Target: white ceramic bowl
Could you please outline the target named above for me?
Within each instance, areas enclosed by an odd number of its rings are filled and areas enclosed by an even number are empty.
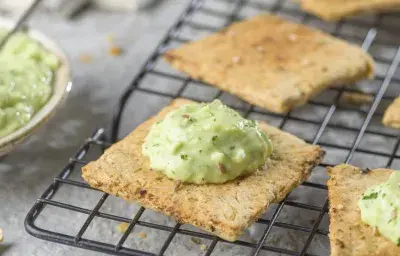
[[[47,103],[39,110],[27,124],[15,131],[3,137],[0,137],[0,156],[4,156],[8,153],[29,136],[38,128],[42,125],[53,115],[57,108],[63,101],[68,93],[71,89],[72,85],[69,61],[64,53],[56,43],[40,32],[36,30],[28,28],[25,32],[33,39],[40,43],[43,47],[47,49],[58,57],[61,63],[59,69],[57,70],[55,80],[53,84],[53,92],[51,97]],[[0,17],[0,29],[12,29],[15,23],[9,20]]]

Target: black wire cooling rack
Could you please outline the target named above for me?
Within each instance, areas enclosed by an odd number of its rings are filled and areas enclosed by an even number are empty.
[[[318,206],[287,197],[272,210],[270,217],[258,219],[257,223],[264,226],[262,234],[254,241],[239,240],[234,242],[228,242],[207,233],[185,229],[178,223],[172,226],[147,221],[140,219],[147,210],[141,207],[132,218],[104,212],[101,208],[110,197],[104,193],[93,208],[79,207],[80,194],[93,189],[81,180],[70,179],[74,172],[78,174],[81,166],[98,157],[103,150],[122,137],[120,128],[127,105],[134,95],[143,99],[154,97],[162,99],[167,103],[174,98],[183,97],[203,101],[209,101],[218,98],[250,118],[264,119],[283,130],[290,131],[311,143],[321,145],[328,152],[325,161],[312,172],[323,172],[325,166],[343,163],[357,163],[363,166],[360,156],[382,167],[394,167],[400,157],[399,152],[400,136],[396,131],[382,127],[380,122],[384,108],[400,93],[400,75],[398,69],[400,58],[400,16],[390,14],[369,16],[365,19],[346,19],[334,24],[323,22],[312,16],[301,12],[291,1],[213,0],[192,0],[176,23],[172,26],[133,80],[120,99],[112,121],[112,128],[109,137],[104,129],[99,129],[88,139],[82,145],[37,201],[26,217],[25,224],[26,230],[35,237],[63,244],[116,255],[163,255],[171,246],[174,237],[181,235],[204,239],[208,242],[204,255],[218,255],[215,250],[219,243],[231,245],[233,249],[238,246],[250,248],[251,255],[269,254],[286,255],[318,255],[308,250],[316,236],[328,236],[327,228],[321,228],[320,224],[327,214],[328,202],[325,194],[323,202]],[[166,49],[194,39],[198,35],[214,32],[234,21],[253,15],[261,11],[272,12],[311,26],[316,26],[339,37],[360,45],[375,58],[377,74],[374,80],[361,83],[351,87],[330,89],[309,102],[306,106],[283,115],[268,112],[235,99],[231,105],[226,99],[232,96],[201,82],[193,80],[164,66],[160,57]],[[83,223],[76,234],[69,234],[42,227],[38,222],[44,209],[51,207],[53,216],[61,215],[63,211],[70,211],[85,215]],[[98,241],[84,237],[94,218],[129,223],[128,227],[116,243]],[[138,226],[169,233],[157,252],[131,248],[126,245],[131,231]],[[274,229],[284,232],[297,231],[306,236],[300,249],[290,249],[266,242]],[[301,225],[279,220],[284,208],[289,206],[300,211],[309,211],[315,213],[310,225]],[[340,102],[343,92],[351,92],[362,90],[373,98],[372,103],[362,107],[343,106]],[[79,191],[76,199],[72,198],[70,203],[61,202],[56,199],[60,189],[65,186],[73,187]],[[321,191],[326,192],[325,182],[316,182],[311,179],[299,186],[311,190],[311,196]],[[23,15],[16,28],[21,26],[40,1],[35,1],[31,8]],[[379,138],[384,145],[380,149],[376,144],[363,141],[367,138]],[[174,84],[175,87],[149,86],[143,81],[152,76],[153,85]],[[301,127],[305,133],[291,131],[293,126]],[[218,20],[217,25],[207,23],[208,20]],[[353,134],[348,139],[340,140],[347,134]],[[343,153],[330,157],[336,151]],[[333,136],[333,140],[326,139],[329,135]],[[139,110],[147,107],[142,105]]]

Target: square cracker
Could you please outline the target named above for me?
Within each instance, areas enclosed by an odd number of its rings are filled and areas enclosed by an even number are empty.
[[[400,8],[400,0],[345,0],[347,1],[339,0],[300,0],[301,8],[306,11],[314,14],[322,19],[332,21],[341,19],[341,18],[367,12],[379,12],[392,11],[396,9],[399,10]]]
[[[296,137],[264,123],[260,123],[261,127],[270,137],[274,145],[274,153],[267,165],[267,169],[259,171],[249,176],[222,184],[209,184],[205,185],[183,184],[175,191],[176,182],[167,178],[163,173],[155,171],[150,171],[148,160],[142,156],[142,145],[152,124],[163,119],[168,112],[192,101],[181,99],[177,99],[156,115],[137,127],[131,134],[105,151],[99,159],[90,163],[82,168],[82,177],[93,187],[128,200],[138,202],[144,206],[173,217],[181,223],[188,223],[213,233],[227,240],[233,241],[263,213],[273,203],[279,202],[295,187],[308,177],[312,168],[320,162],[324,153],[320,147],[308,144]]]
[[[394,128],[400,129],[400,97],[397,97],[394,101],[385,111],[382,121],[385,126],[388,126]]]
[[[236,23],[216,33],[198,41],[188,43],[176,49],[167,50],[164,57],[172,66],[196,79],[200,79],[217,87],[240,97],[244,100],[260,107],[279,113],[284,113],[299,105],[305,104],[312,97],[326,88],[335,84],[351,83],[373,75],[373,62],[370,56],[357,46],[350,44],[319,31],[300,24],[293,23],[276,16],[263,14],[242,22]]]
[[[330,205],[329,213],[330,217],[330,232],[331,256],[376,256],[380,255],[391,256],[400,255],[400,248],[390,240],[374,232],[373,228],[362,222],[360,212],[357,203],[359,199],[368,187],[387,181],[393,170],[385,169],[376,169],[366,173],[361,173],[360,168],[349,165],[343,164],[328,169],[330,180],[327,182]]]

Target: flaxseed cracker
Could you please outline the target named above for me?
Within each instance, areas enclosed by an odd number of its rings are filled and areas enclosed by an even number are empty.
[[[400,97],[397,97],[385,111],[382,121],[384,125],[390,127],[400,129]]]
[[[311,145],[296,137],[264,123],[260,123],[261,128],[268,134],[274,146],[274,153],[268,163],[266,168],[246,177],[222,184],[208,184],[204,185],[188,184],[182,184],[175,190],[176,183],[160,172],[150,170],[147,158],[142,156],[142,145],[152,124],[164,118],[166,114],[182,105],[194,102],[182,99],[177,99],[155,116],[144,122],[125,138],[108,149],[98,160],[91,162],[82,168],[82,177],[93,187],[130,201],[137,202],[148,208],[152,209],[174,218],[181,223],[188,223],[213,233],[227,240],[234,241],[248,227],[273,203],[279,202],[295,187],[308,177],[312,168],[320,162],[324,152],[319,146]]]
[[[301,8],[305,11],[309,12],[325,20],[332,21],[338,20],[344,17],[350,16],[363,13],[370,13],[389,12],[395,10],[400,10],[400,0],[345,0],[300,0]]]
[[[373,62],[370,56],[357,46],[351,44],[314,29],[287,21],[277,16],[263,14],[242,22],[235,23],[223,30],[198,41],[188,43],[176,49],[172,49],[166,52],[164,57],[175,68],[186,73],[193,78],[202,80],[223,90],[236,95],[248,102],[271,111],[281,113],[287,112],[296,106],[304,104],[313,96],[332,85],[353,83],[363,78],[373,76]]]
[[[400,247],[388,239],[376,233],[372,227],[362,222],[361,217],[361,213],[358,207],[357,203],[359,199],[368,187],[382,183],[388,180],[390,175],[394,171],[387,169],[378,169],[362,172],[360,168],[345,164],[332,167],[327,169],[330,177],[327,183],[328,187],[328,193],[330,204],[329,214],[330,216],[330,232],[331,256],[396,256],[400,255]]]

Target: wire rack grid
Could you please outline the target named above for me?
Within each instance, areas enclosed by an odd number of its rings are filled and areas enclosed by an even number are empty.
[[[108,135],[104,129],[99,129],[87,140],[83,144],[37,201],[27,215],[25,222],[26,229],[31,235],[46,240],[100,252],[118,255],[161,255],[170,254],[171,247],[178,246],[173,240],[178,236],[204,239],[208,245],[201,255],[224,255],[217,249],[221,243],[228,246],[232,252],[238,247],[246,247],[250,255],[322,255],[329,254],[329,244],[325,238],[325,244],[328,248],[324,253],[314,252],[312,248],[317,236],[328,237],[327,225],[322,225],[327,215],[328,203],[324,179],[313,179],[313,175],[323,173],[326,166],[344,163],[352,163],[367,167],[396,167],[400,162],[400,137],[397,131],[381,127],[382,110],[399,94],[400,75],[398,69],[400,60],[399,37],[395,35],[399,28],[400,16],[390,14],[370,16],[366,19],[346,19],[334,24],[325,23],[310,15],[303,13],[289,1],[272,0],[268,1],[236,0],[192,0],[177,21],[170,29],[123,94],[113,117],[111,131]],[[271,208],[268,215],[259,219],[255,225],[262,225],[262,232],[254,239],[240,239],[234,242],[224,241],[217,237],[194,228],[186,228],[181,224],[167,225],[142,219],[148,210],[140,207],[132,217],[106,212],[102,207],[113,198],[103,192],[92,207],[82,207],[79,203],[87,191],[95,191],[79,178],[73,179],[73,175],[78,175],[81,166],[98,157],[104,149],[127,133],[121,130],[127,113],[136,114],[143,112],[148,105],[152,114],[161,107],[178,96],[200,101],[209,101],[218,98],[247,117],[265,120],[283,130],[291,132],[311,143],[321,145],[327,152],[324,162],[314,170],[310,178],[291,193],[280,203]],[[374,80],[358,84],[352,87],[331,88],[309,102],[306,106],[283,115],[271,113],[245,103],[235,97],[169,69],[160,58],[165,50],[223,28],[233,22],[261,11],[272,12],[311,26],[316,26],[337,36],[358,44],[375,58],[377,69],[377,74]],[[95,219],[116,221],[129,224],[116,242],[105,242],[85,237]],[[39,222],[45,210],[50,207],[54,209],[46,220],[51,220],[66,211],[81,214],[83,222],[78,222],[78,231],[72,235],[42,226]],[[155,232],[166,232],[165,240],[160,241],[157,251],[151,251],[144,247],[131,248],[127,245],[133,230],[138,227],[144,227]],[[361,90],[374,99],[367,106],[359,107],[344,106],[339,102],[344,92],[353,92]],[[294,248],[289,248],[278,245],[269,239],[277,229],[284,235],[293,231],[302,233],[301,245]],[[288,208],[312,213],[309,225],[301,224],[280,218]],[[323,194],[319,204],[314,204],[292,196],[299,189],[308,189],[311,197],[319,193]],[[67,202],[57,200],[57,196],[63,188],[77,190],[76,197]],[[41,0],[37,0],[21,18],[12,32],[17,31],[23,25]],[[154,97],[161,100],[162,104],[151,107]],[[214,20],[214,24],[207,24],[206,20]],[[135,128],[136,122],[127,131]],[[71,225],[77,220],[68,220]]]

